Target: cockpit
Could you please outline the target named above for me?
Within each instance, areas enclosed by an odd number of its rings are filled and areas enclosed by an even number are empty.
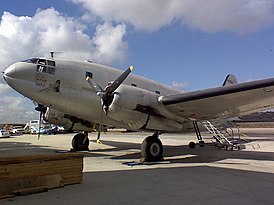
[[[52,74],[50,75],[55,75],[55,71],[56,67],[54,66],[56,66],[55,61],[42,58],[32,58],[30,59],[24,60],[21,62],[34,63],[32,64],[37,64],[36,71],[41,73]]]

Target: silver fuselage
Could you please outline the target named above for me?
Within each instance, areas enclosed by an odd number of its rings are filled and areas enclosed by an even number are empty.
[[[100,123],[101,115],[101,100],[94,89],[87,83],[86,79],[87,73],[92,75],[92,78],[103,88],[110,82],[116,79],[123,71],[94,63],[59,59],[36,58],[47,62],[48,60],[49,65],[42,65],[34,62],[28,61],[17,62],[5,70],[4,77],[7,83],[14,89],[28,98],[38,103],[65,114],[79,118],[95,124]],[[183,130],[183,124],[188,120],[178,117],[166,110],[158,100],[159,96],[165,96],[181,92],[173,88],[151,80],[131,74],[116,91],[113,103],[107,116],[104,116],[104,124],[110,126],[124,128],[134,130],[157,130],[173,132],[174,131],[178,132]],[[143,110],[148,107],[154,111]],[[46,72],[43,68],[48,69]]]

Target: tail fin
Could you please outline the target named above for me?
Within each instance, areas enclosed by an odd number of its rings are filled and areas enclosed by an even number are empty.
[[[226,77],[222,86],[233,85],[233,84],[237,84],[238,82],[236,78],[233,74],[228,74],[230,75],[226,75],[228,76]]]

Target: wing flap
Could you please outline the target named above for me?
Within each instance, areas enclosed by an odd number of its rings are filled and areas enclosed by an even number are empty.
[[[158,100],[171,112],[183,118],[199,120],[210,119],[224,117],[238,116],[242,114],[245,114],[268,108],[274,107],[274,78],[237,84],[230,85],[214,88],[179,94],[164,96]]]

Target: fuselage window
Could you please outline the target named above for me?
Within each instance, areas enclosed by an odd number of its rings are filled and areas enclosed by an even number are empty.
[[[90,71],[86,71],[86,79],[88,77],[92,79],[93,77],[93,73],[89,72]]]
[[[157,91],[156,89],[155,93],[160,95],[160,91]]]
[[[136,87],[137,87],[137,85],[133,83],[132,82],[131,86]]]

